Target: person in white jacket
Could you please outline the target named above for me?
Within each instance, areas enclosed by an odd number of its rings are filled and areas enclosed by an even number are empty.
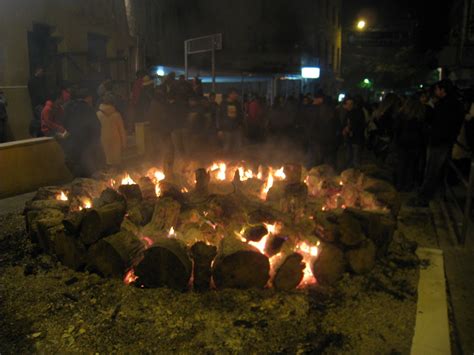
[[[123,120],[121,115],[114,106],[114,100],[113,96],[105,95],[97,113],[97,116],[101,124],[101,141],[106,159],[106,164],[110,167],[120,167],[122,160],[122,152],[126,146],[127,135],[124,126]]]

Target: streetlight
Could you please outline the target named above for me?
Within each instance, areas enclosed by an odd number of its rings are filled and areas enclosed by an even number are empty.
[[[362,31],[363,30],[365,29],[366,25],[366,21],[362,19],[360,19],[357,23],[357,29]]]

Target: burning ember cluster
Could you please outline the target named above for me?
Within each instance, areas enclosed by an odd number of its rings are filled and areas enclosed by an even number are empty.
[[[273,287],[282,290],[289,290],[317,283],[332,284],[338,281],[344,272],[365,273],[371,270],[377,258],[386,252],[395,228],[395,219],[399,208],[396,190],[387,182],[369,177],[358,170],[348,170],[338,175],[328,166],[320,166],[307,171],[297,164],[287,164],[283,167],[253,166],[242,163],[215,162],[203,169],[188,164],[169,176],[156,167],[140,173],[127,173],[99,180],[77,179],[67,186],[41,188],[25,208],[27,227],[32,240],[40,245],[44,252],[52,255],[65,265],[76,270],[88,270],[106,277],[121,277],[125,283],[143,287],[167,287],[183,290],[189,289]]]

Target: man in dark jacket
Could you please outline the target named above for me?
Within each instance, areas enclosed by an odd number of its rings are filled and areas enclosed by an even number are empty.
[[[101,144],[101,125],[99,120],[93,107],[92,96],[87,90],[80,90],[74,95],[74,99],[67,103],[64,109],[64,113],[63,124],[69,135],[64,141],[63,146],[66,157],[66,164],[74,176],[81,177],[89,177],[95,172],[104,166],[104,155]]]
[[[349,97],[344,100],[343,107],[346,112],[343,125],[342,136],[343,136],[346,148],[346,168],[357,167],[360,165],[360,156],[361,150],[364,144],[365,118],[362,109],[356,106],[354,99]]]
[[[236,153],[241,149],[242,141],[242,135],[243,113],[241,104],[238,100],[239,96],[236,89],[230,89],[227,97],[221,104],[217,122],[218,133],[223,142],[223,148],[225,153]]]
[[[463,123],[464,113],[463,107],[460,101],[454,96],[454,89],[450,81],[444,80],[435,84],[434,93],[438,100],[435,105],[430,122],[428,122],[429,128],[426,165],[424,178],[417,201],[412,201],[412,204],[420,206],[428,206],[429,201],[433,196],[438,186],[442,179],[444,167],[451,151],[454,143]]]
[[[28,80],[28,87],[33,115],[32,119],[30,123],[29,130],[30,135],[34,137],[38,137],[42,136],[41,127],[41,113],[46,100],[47,92],[46,83],[44,75],[44,69],[42,66],[38,66],[35,68],[34,75]]]
[[[335,167],[337,146],[341,128],[336,117],[334,107],[328,103],[324,94],[321,92],[316,94],[313,101],[314,108],[310,118],[308,131],[309,137],[309,150],[310,158],[308,168],[322,164],[329,164]]]

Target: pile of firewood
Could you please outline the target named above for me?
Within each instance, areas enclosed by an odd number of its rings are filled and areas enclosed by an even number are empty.
[[[335,284],[346,271],[360,274],[370,272],[378,257],[383,257],[389,246],[395,227],[399,205],[397,191],[387,182],[369,177],[357,170],[348,170],[337,176],[329,167],[319,166],[306,173],[299,165],[289,164],[284,167],[285,179],[274,183],[268,190],[263,201],[261,192],[265,180],[261,178],[241,179],[237,170],[231,181],[213,181],[208,170],[199,168],[195,172],[195,187],[189,192],[173,181],[164,180],[159,182],[159,197],[154,182],[148,177],[138,178],[137,182],[112,188],[105,180],[77,179],[65,186],[40,188],[33,199],[26,204],[24,212],[29,235],[44,251],[72,269],[95,272],[105,277],[117,277],[141,287],[169,287],[181,290],[192,289],[272,287],[283,290],[289,290],[309,283]],[[84,208],[84,200],[92,201]]]

